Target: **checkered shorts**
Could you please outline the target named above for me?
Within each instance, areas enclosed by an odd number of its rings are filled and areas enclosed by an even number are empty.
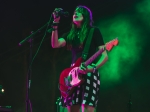
[[[88,73],[87,75],[83,75],[83,76],[85,80],[86,81],[82,84],[76,87],[72,95],[66,98],[64,98],[61,96],[60,100],[58,102],[59,105],[64,107],[69,106],[75,105],[80,104],[78,105],[84,104],[89,105],[95,107],[97,106],[98,101],[99,97],[97,96],[99,96],[100,82],[100,77],[99,73]]]

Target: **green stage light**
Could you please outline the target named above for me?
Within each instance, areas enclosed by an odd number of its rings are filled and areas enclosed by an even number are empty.
[[[110,82],[110,85],[113,82],[120,82],[122,78],[127,77],[131,72],[134,67],[138,65],[136,63],[140,61],[140,58],[142,46],[143,45],[141,35],[141,30],[140,26],[136,25],[135,22],[135,18],[133,18],[127,15],[118,15],[115,17],[110,18],[99,22],[98,24],[99,24],[105,42],[107,42],[117,37],[118,37],[119,42],[118,46],[116,46],[109,52],[108,53],[109,58],[107,63],[100,69],[99,69],[102,75],[101,76],[101,80],[105,81]]]
[[[138,18],[142,20],[143,23],[146,23],[144,24],[150,26],[150,0],[144,0],[140,2],[136,5],[136,10]]]

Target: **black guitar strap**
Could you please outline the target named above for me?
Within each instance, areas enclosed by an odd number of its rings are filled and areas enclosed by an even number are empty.
[[[86,60],[88,53],[91,42],[94,30],[93,26],[90,30],[88,37],[85,44],[84,49],[82,53],[82,59],[85,60]]]

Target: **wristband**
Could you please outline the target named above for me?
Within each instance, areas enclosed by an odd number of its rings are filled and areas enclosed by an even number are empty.
[[[97,71],[96,66],[94,65],[90,65],[93,66],[93,70],[92,73],[96,73]]]
[[[59,23],[57,23],[53,22],[52,25],[53,26],[58,26]]]
[[[57,28],[52,28],[52,32],[53,31],[57,30]]]
[[[57,22],[58,21],[53,21],[53,23],[59,23],[59,21]]]

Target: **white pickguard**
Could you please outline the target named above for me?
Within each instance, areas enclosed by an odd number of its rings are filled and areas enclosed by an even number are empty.
[[[78,71],[79,67],[74,67],[69,73],[69,77],[72,77],[71,83],[70,81],[71,86],[75,86],[79,84],[81,80],[79,79],[79,75]]]

